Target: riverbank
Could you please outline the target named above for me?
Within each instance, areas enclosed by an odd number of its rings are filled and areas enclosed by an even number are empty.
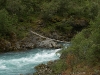
[[[48,48],[48,49],[52,48],[56,49],[54,48],[61,48],[61,44],[58,43],[60,42],[64,42],[59,40],[49,38],[41,35],[35,32],[33,33],[34,32],[29,32],[27,36],[21,40],[17,41],[16,37],[13,37],[15,38],[10,41],[8,41],[4,39],[0,39],[0,44],[1,52],[17,51],[22,51],[23,50],[24,51],[25,50],[37,48]],[[35,33],[37,34],[34,34]]]
[[[36,72],[32,74],[34,75],[100,75],[100,68],[97,64],[94,68],[94,66],[91,66],[91,67],[87,65],[83,65],[83,63],[77,65],[77,67],[72,68],[70,67],[69,69],[67,64],[66,61],[60,59],[55,61],[50,61],[46,64],[41,64],[35,67],[36,71]]]

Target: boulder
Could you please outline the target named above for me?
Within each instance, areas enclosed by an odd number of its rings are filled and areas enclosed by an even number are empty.
[[[21,41],[20,43],[22,44],[20,45],[22,49],[31,49],[36,47],[39,48],[60,48],[62,46],[60,45],[52,39],[49,38],[38,34],[34,32],[30,32],[28,36],[22,40]]]
[[[58,42],[56,42],[51,39],[48,39],[41,41],[38,46],[38,47],[43,48],[59,48],[62,47],[58,44],[56,43]]]
[[[20,43],[18,42],[16,42],[15,45],[17,49],[20,49]]]

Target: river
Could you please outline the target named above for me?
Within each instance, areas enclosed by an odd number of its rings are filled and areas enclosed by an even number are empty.
[[[34,71],[35,73],[35,71],[34,67],[41,63],[46,63],[47,61],[59,59],[60,54],[57,54],[55,53],[61,49],[33,49],[31,50],[30,50],[22,52],[13,52],[0,54],[0,75],[17,75],[24,74],[22,75],[32,74]]]

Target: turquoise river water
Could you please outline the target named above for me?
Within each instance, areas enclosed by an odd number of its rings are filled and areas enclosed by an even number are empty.
[[[59,59],[60,54],[57,53],[55,53],[61,49],[33,49],[31,50],[30,50],[22,52],[15,52],[17,53],[13,52],[0,54],[0,75],[20,75],[21,74],[26,75],[31,73],[31,75],[34,71],[35,73],[35,71],[34,67],[38,65],[38,64],[45,63],[48,61]]]

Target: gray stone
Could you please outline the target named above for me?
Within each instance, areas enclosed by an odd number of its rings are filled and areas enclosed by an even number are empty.
[[[57,44],[58,43],[50,39],[46,39],[46,40],[41,41],[39,45],[39,47],[44,48],[59,48],[61,46]]]

